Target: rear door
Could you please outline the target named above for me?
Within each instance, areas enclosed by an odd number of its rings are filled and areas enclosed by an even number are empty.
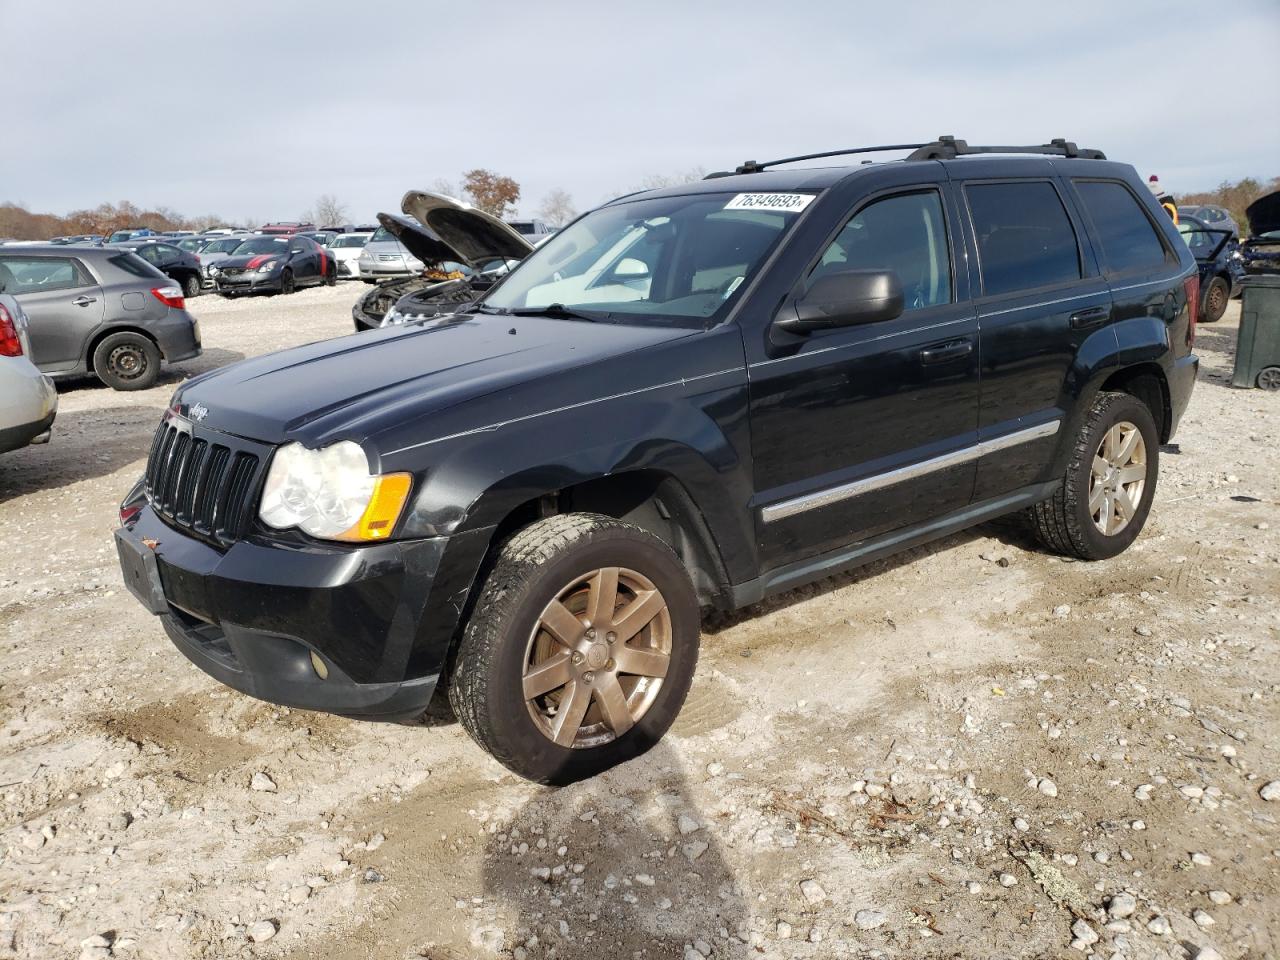
[[[1165,242],[1146,208],[1125,182],[1111,179],[1072,178],[1071,184],[1099,242],[1102,265],[1111,290],[1122,350],[1129,330],[1135,333],[1144,324],[1158,324],[1162,330],[1166,325],[1170,289],[1177,286],[1183,271],[1178,257]],[[1139,340],[1150,343],[1150,335]],[[1138,321],[1137,327],[1128,321]]]
[[[1001,179],[956,176],[968,214],[969,241],[975,253],[977,305],[982,361],[978,432],[985,452],[978,462],[974,499],[981,502],[1044,480],[1072,403],[1068,380],[1077,355],[1091,336],[1104,337],[1113,345],[1111,294],[1099,271],[1086,232],[1063,195],[1063,187],[1046,164],[1044,176]]]
[[[85,359],[83,354],[85,341],[91,331],[100,325],[104,312],[104,295],[98,283],[78,259],[64,256],[0,255],[0,279],[5,285],[5,292],[16,296],[28,317],[33,360],[42,371],[54,373],[73,369]]]

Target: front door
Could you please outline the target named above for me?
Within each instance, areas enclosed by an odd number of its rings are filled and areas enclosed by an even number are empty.
[[[977,324],[963,277],[957,282],[953,239],[956,234],[941,174],[935,183],[901,188],[869,198],[852,213],[797,286],[800,293],[825,272],[853,268],[893,269],[904,289],[905,311],[897,319],[812,333],[793,351],[749,362],[758,539],[764,569],[830,551],[964,507],[971,499],[975,466],[964,454],[976,441],[978,394]]]
[[[89,334],[101,324],[104,313],[104,295],[97,282],[76,258],[61,256],[0,255],[0,282],[5,286],[5,292],[16,296],[28,318],[33,362],[44,372],[53,373],[73,369],[85,359],[83,354]]]

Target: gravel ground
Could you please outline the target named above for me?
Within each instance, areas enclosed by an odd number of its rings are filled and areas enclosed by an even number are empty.
[[[1033,548],[1008,524],[982,527],[706,624],[702,660],[690,699],[670,736],[647,756],[592,781],[555,792],[518,781],[479,752],[456,724],[379,725],[272,707],[222,688],[187,663],[121,585],[111,539],[118,499],[141,471],[150,435],[177,381],[248,355],[346,332],[359,284],[252,301],[194,300],[207,351],[144,393],[114,393],[89,380],[64,385],[52,444],[0,457],[0,957],[554,958],[1103,957],[1274,957],[1280,954],[1280,795],[1280,677],[1279,395],[1227,387],[1238,309],[1200,334],[1202,377],[1175,446],[1165,450],[1153,518],[1135,547],[1110,563],[1070,563]]]

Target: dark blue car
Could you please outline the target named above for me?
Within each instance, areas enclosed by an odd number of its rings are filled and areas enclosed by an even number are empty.
[[[1238,295],[1240,281],[1244,274],[1243,264],[1238,252],[1238,244],[1230,230],[1214,228],[1193,216],[1184,215],[1180,212],[1178,229],[1196,260],[1199,269],[1201,299],[1200,322],[1211,323],[1221,319],[1231,298]]]

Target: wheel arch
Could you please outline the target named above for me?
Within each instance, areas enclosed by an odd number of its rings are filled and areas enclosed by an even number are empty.
[[[1118,392],[1130,394],[1143,402],[1151,412],[1157,426],[1161,443],[1167,442],[1171,434],[1173,418],[1170,390],[1164,371],[1158,364],[1149,362],[1125,367],[1110,373],[1101,383],[1096,392]]]
[[[141,335],[152,343],[160,353],[162,360],[166,359],[164,351],[157,338],[151,333],[142,327],[128,324],[119,324],[117,325],[105,326],[96,331],[90,336],[85,357],[86,368],[89,372],[93,372],[93,356],[101,342],[109,336],[120,333],[133,333]]]

